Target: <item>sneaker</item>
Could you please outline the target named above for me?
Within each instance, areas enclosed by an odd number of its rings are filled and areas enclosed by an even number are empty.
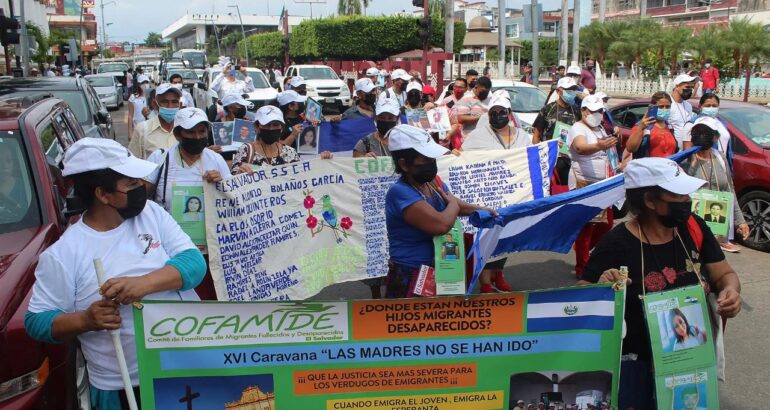
[[[510,292],[514,289],[508,284],[506,282],[502,272],[500,271],[496,271],[495,274],[494,278],[494,282],[495,288],[502,292]]]
[[[737,253],[742,249],[738,246],[730,242],[720,243],[722,251],[733,253]]]
[[[480,293],[484,294],[495,293],[496,293],[496,291],[492,286],[491,284],[481,284],[480,289]]]

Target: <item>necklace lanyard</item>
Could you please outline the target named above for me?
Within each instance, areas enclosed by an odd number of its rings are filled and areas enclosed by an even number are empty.
[[[432,182],[427,183],[427,184],[431,192],[431,198],[433,199],[438,199],[441,203],[443,203],[443,199],[442,201],[439,194],[437,198],[436,195],[439,192]],[[406,183],[415,190],[426,202],[430,202],[427,196],[419,189],[416,186]]]
[[[710,166],[710,172],[708,176],[708,183],[710,184],[714,175],[714,170],[713,153],[711,158],[709,158]],[[703,164],[705,160],[700,158],[696,156],[696,161],[698,161],[699,166],[704,177],[706,176],[706,173]],[[718,176],[713,180],[717,186],[717,191],[721,192],[721,188],[719,183]]]
[[[645,281],[646,277],[645,273],[644,252],[644,240],[647,240],[648,244],[652,245],[643,230],[640,221],[636,219],[639,229],[638,228],[639,235],[641,259],[642,293],[639,299],[644,299],[646,296],[646,290]],[[700,272],[700,266],[693,261],[689,254],[688,250],[680,236],[677,228],[674,228],[674,237],[678,238],[687,259],[693,267],[693,273],[695,274],[699,284],[703,287],[703,279]],[[655,258],[654,251],[652,256]]]
[[[511,128],[512,127],[508,126],[508,134],[509,142],[507,146],[503,141],[502,138],[498,132],[494,128],[493,131],[494,133],[497,138],[498,141],[503,148],[507,150],[510,150],[511,146],[513,145],[514,141],[511,134]]]

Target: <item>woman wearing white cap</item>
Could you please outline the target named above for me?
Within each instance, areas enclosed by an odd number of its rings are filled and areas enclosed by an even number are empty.
[[[419,128],[402,124],[388,131],[389,147],[396,171],[402,177],[390,187],[386,195],[386,221],[389,243],[389,270],[386,281],[386,298],[401,298],[415,296],[410,293],[410,285],[416,279],[421,266],[434,266],[434,237],[444,235],[452,229],[458,217],[468,215],[475,210],[488,209],[466,203],[452,195],[445,184],[437,179],[437,158],[448,153],[447,149],[437,144],[428,133]]]
[[[719,313],[724,319],[736,316],[741,311],[740,282],[737,274],[725,259],[724,255],[703,219],[690,213],[692,204],[689,195],[701,187],[705,181],[689,176],[670,159],[649,157],[631,161],[625,170],[626,204],[634,218],[617,226],[605,236],[594,250],[583,274],[583,284],[622,281],[621,267],[627,267],[629,282],[626,293],[625,326],[627,330],[622,349],[624,357],[621,370],[618,408],[653,409],[654,385],[651,363],[650,338],[646,331],[645,318],[640,298],[648,292],[655,292],[701,284],[707,293],[715,292]]]
[[[241,94],[236,94],[227,94],[220,100],[221,104],[217,106],[217,113],[214,122],[228,122],[233,121],[236,119],[244,119],[252,122],[256,120],[256,115],[248,110],[254,107],[253,103],[244,99]]]
[[[305,104],[308,98],[299,94],[293,90],[289,90],[278,93],[277,101],[284,118],[285,124],[282,132],[281,139],[284,144],[291,146],[303,130]]]
[[[355,85],[356,100],[355,105],[343,112],[341,119],[344,120],[350,119],[373,118],[375,115],[374,110],[377,99],[377,88],[373,82],[368,78],[363,78],[356,80]]]
[[[149,78],[144,75],[139,75],[136,81],[131,94],[128,100],[129,103],[128,108],[130,121],[128,123],[128,135],[132,135],[134,127],[139,123],[146,120],[146,118],[143,114],[143,110],[146,106],[146,93],[149,89]]]
[[[605,179],[613,175],[619,165],[618,156],[616,150],[617,138],[607,136],[601,125],[605,109],[603,101],[595,95],[589,95],[583,99],[581,113],[582,119],[571,127],[567,139],[572,164],[568,182],[570,190],[584,187]],[[576,275],[579,280],[585,264],[588,260],[590,251],[598,243],[601,238],[613,225],[612,208],[605,211],[592,222],[585,226],[575,241],[576,264],[575,269]],[[615,158],[615,165],[610,161]]]
[[[155,170],[156,165],[133,156],[116,141],[84,137],[65,152],[63,175],[73,179],[75,194],[82,202],[86,210],[81,219],[66,230],[60,239],[40,256],[35,273],[36,279],[25,320],[26,331],[35,339],[52,343],[78,338],[86,360],[91,388],[92,408],[102,410],[127,409],[120,370],[110,334],[102,330],[121,329],[121,339],[131,381],[137,394],[139,382],[131,304],[142,299],[165,300],[199,300],[193,289],[200,282],[206,271],[204,259],[190,239],[168,213],[159,206],[147,200],[146,190],[142,180]],[[99,286],[93,260],[99,257],[103,263],[106,282]]]
[[[738,203],[733,181],[733,176],[726,158],[717,148],[720,137],[719,127],[721,123],[715,118],[705,116],[695,121],[691,127],[689,133],[690,142],[701,149],[695,153],[682,163],[683,169],[690,175],[706,181],[705,189],[722,192],[730,192],[733,198],[733,210],[732,215],[726,215],[726,210],[720,209],[721,216],[730,218],[728,237],[718,236],[723,251],[735,253],[740,251],[740,247],[730,242],[733,235],[732,231],[734,227],[744,240],[749,238],[750,230]]]
[[[376,127],[375,131],[358,141],[353,150],[353,158],[362,157],[366,156],[371,157],[386,156],[390,156],[390,152],[388,148],[388,142],[387,133],[399,123],[400,108],[397,100],[390,98],[384,98],[378,100],[375,107],[376,113],[375,121]]]

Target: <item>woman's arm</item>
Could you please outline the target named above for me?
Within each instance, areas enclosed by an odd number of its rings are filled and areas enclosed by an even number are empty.
[[[586,137],[582,135],[577,135],[574,139],[571,146],[578,154],[583,155],[591,155],[600,151],[605,150],[616,145],[617,139],[616,137],[605,138],[599,139],[596,143],[590,144],[586,142]]]
[[[727,318],[735,317],[741,311],[741,296],[740,298],[741,286],[740,281],[737,274],[725,259],[718,262],[705,265],[709,278],[718,291],[718,301],[720,315]]]
[[[121,326],[121,320],[119,312],[119,305],[113,300],[103,299],[92,304],[87,310],[78,312],[58,314],[52,321],[50,337],[57,341],[65,341],[73,338],[79,335],[90,331],[109,330],[119,329]]]
[[[656,120],[651,118],[649,119],[647,118],[645,113],[640,123],[633,128],[626,145],[627,152],[636,153],[640,146],[644,136],[644,132],[649,125],[656,122]]]
[[[445,234],[450,231],[454,225],[460,210],[459,204],[454,200],[447,201],[447,206],[443,211],[439,212],[434,208],[425,200],[421,200],[407,207],[403,212],[404,220],[410,225],[420,230],[429,235],[434,236]]]
[[[133,102],[129,101],[128,108],[128,135],[131,136],[133,131],[134,114],[135,108]]]

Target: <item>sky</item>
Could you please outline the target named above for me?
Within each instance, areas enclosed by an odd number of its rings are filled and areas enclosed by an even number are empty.
[[[109,41],[141,43],[145,39],[148,32],[160,32],[167,26],[185,14],[225,14],[236,11],[227,5],[238,5],[242,14],[276,15],[280,13],[282,6],[286,6],[290,15],[310,16],[310,4],[296,2],[294,0],[164,0],[115,0],[104,6],[104,22],[110,24],[107,31]],[[409,11],[414,10],[410,0],[370,0],[370,6],[367,10],[368,15],[390,14],[404,10]],[[312,4],[313,17],[326,16],[336,13],[338,0],[311,0],[319,3]],[[560,0],[542,0],[545,11],[560,8]],[[94,11],[99,27],[99,38],[101,39],[102,22],[100,5],[102,0],[98,0]],[[520,8],[526,0],[506,0],[506,7]],[[486,0],[490,6],[497,6],[497,0]]]

